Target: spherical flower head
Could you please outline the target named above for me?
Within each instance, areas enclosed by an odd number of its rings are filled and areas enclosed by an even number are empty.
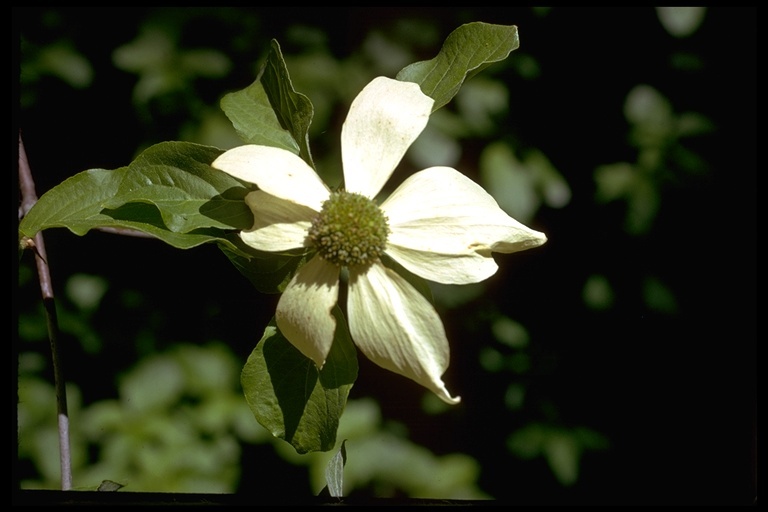
[[[314,218],[308,233],[309,242],[323,259],[339,266],[365,266],[374,262],[384,253],[389,229],[386,217],[374,201],[360,194],[341,191],[332,194],[323,204],[320,213]]]
[[[288,150],[251,144],[228,150],[211,165],[259,187],[245,198],[254,215],[254,227],[239,234],[245,243],[259,250],[276,252],[305,247],[316,254],[297,270],[278,302],[275,320],[284,337],[321,369],[332,346],[336,325],[332,310],[338,301],[341,266],[349,269],[347,312],[351,337],[363,354],[378,365],[416,381],[451,405],[460,401],[449,393],[441,377],[449,366],[449,345],[444,327],[434,307],[411,284],[381,261],[383,253],[421,278],[445,284],[477,283],[493,275],[498,268],[492,252],[511,253],[542,245],[547,237],[509,217],[481,187],[451,167],[431,167],[409,176],[380,206],[373,202],[412,143],[425,128],[434,102],[416,84],[379,77],[368,84],[353,102],[342,129],[341,143],[345,190],[332,193],[308,164]]]

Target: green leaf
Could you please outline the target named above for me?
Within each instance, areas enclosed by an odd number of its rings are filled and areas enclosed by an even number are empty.
[[[337,327],[332,347],[323,369],[319,371],[313,362],[301,354],[278,330],[273,319],[267,327],[262,338],[249,357],[241,375],[241,381],[246,399],[257,421],[275,436],[291,444],[298,453],[302,454],[314,451],[329,451],[335,446],[337,431],[350,389],[357,377],[358,368],[356,351],[347,330],[346,321],[337,305],[333,312],[337,322]]]
[[[138,202],[154,204],[160,211],[165,224],[171,231],[185,233],[196,229],[213,227],[223,229],[249,229],[253,224],[252,213],[243,200],[249,190],[240,182],[226,173],[212,168],[209,164],[223,152],[217,148],[182,142],[165,142],[147,149],[130,164],[113,197],[103,203],[106,208],[114,209],[127,203]]]
[[[299,145],[287,130],[282,128],[270,103],[265,90],[260,79],[258,79],[245,89],[225,95],[221,101],[221,107],[225,114],[229,118],[238,134],[246,143],[262,145],[284,149],[299,155]]]
[[[312,104],[308,97],[294,90],[279,44],[276,40],[272,40],[271,49],[262,72],[260,79],[270,103],[282,128],[286,129],[299,144],[300,148],[299,154],[311,167],[315,167],[310,153],[308,133],[314,113]]]
[[[66,180],[44,194],[28,212],[21,221],[19,227],[20,234],[32,238],[39,231],[53,227],[66,227],[76,234],[83,235],[93,228],[102,226],[121,227],[112,218],[102,213],[103,209],[102,202],[107,200],[115,193],[125,167],[114,171],[95,169],[82,172]]]
[[[263,293],[278,293],[283,291],[299,266],[307,261],[307,253],[303,252],[291,253],[269,253],[257,250],[243,243],[241,237],[231,234],[228,238],[232,245],[220,245],[222,250],[232,263],[255,287],[259,291]]]
[[[279,44],[276,40],[272,40],[270,51],[256,81],[243,90],[226,95],[221,102],[221,107],[242,139],[247,143],[264,145],[288,150],[302,157],[314,169],[309,143],[308,134],[314,113],[314,108],[309,98],[294,90]]]
[[[188,233],[176,233],[169,231],[163,222],[160,213],[155,206],[149,204],[135,203],[129,204],[114,210],[102,210],[100,206],[86,205],[84,210],[69,212],[70,206],[65,205],[65,210],[55,211],[57,197],[51,197],[51,201],[38,209],[33,208],[20,224],[19,231],[21,236],[32,236],[40,230],[56,227],[63,227],[80,236],[84,235],[91,229],[99,228],[120,229],[131,229],[151,235],[178,249],[188,249],[207,243],[220,243],[231,245],[220,229],[201,229]],[[79,184],[86,186],[92,185],[94,181],[103,181],[101,174],[114,172],[103,170],[84,171],[87,175],[73,177],[81,179],[68,180],[58,186],[62,188],[56,192],[66,197],[69,192]],[[74,200],[76,191],[68,196]],[[73,186],[61,187],[65,184]]]
[[[109,480],[103,480],[99,486],[98,485],[97,491],[104,492],[116,492],[125,485]]]
[[[217,242],[232,246],[223,230],[246,229],[252,225],[252,214],[243,199],[248,190],[242,183],[227,174],[211,168],[209,164],[221,153],[220,149],[183,142],[164,142],[146,150],[129,165],[115,170],[93,169],[82,172],[66,180],[44,194],[21,221],[19,227],[20,236],[32,237],[41,230],[56,227],[63,227],[80,236],[95,228],[120,228],[135,229],[154,236],[173,246],[186,249],[208,242]]]
[[[518,27],[497,25],[478,22],[473,22],[459,27],[448,36],[437,56],[431,60],[414,63],[402,69],[397,76],[398,80],[418,83],[424,93],[434,99],[433,112],[445,105],[456,95],[464,81],[475,75],[492,64],[505,59],[511,52],[519,47]]]

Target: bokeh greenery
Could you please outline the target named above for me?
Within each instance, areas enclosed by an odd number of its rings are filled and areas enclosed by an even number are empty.
[[[165,140],[181,140],[228,148],[242,144],[217,103],[225,94],[251,84],[273,37],[279,41],[296,90],[309,96],[316,110],[309,137],[317,167],[328,184],[341,181],[338,136],[350,100],[375,75],[391,76],[411,62],[433,57],[448,34],[462,23],[481,21],[519,26],[521,48],[466,83],[452,103],[437,112],[389,185],[428,165],[452,165],[483,185],[512,216],[550,236],[546,247],[499,258],[500,272],[486,283],[462,287],[434,286],[432,291],[452,343],[452,362],[445,380],[464,401],[452,409],[409,382],[361,360],[360,376],[351,393],[337,439],[346,441],[345,494],[354,496],[495,499],[518,503],[749,503],[755,492],[755,133],[755,9],[697,8],[295,8],[14,8],[19,78],[14,127],[21,130],[39,195],[82,169],[124,167],[143,149]],[[80,238],[62,230],[45,231],[58,308],[69,400],[75,487],[94,490],[105,479],[125,485],[120,491],[237,493],[253,501],[319,493],[325,484],[325,466],[334,453],[300,455],[264,431],[253,418],[240,391],[239,372],[274,311],[276,297],[258,294],[213,247],[179,251],[154,241],[93,232]],[[55,403],[45,322],[31,253],[18,264],[16,367],[18,443],[13,475],[22,489],[56,489],[59,484]]]

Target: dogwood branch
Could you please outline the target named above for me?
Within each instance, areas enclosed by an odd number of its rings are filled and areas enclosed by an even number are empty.
[[[60,452],[61,482],[62,491],[72,489],[71,456],[69,433],[69,423],[65,385],[61,362],[59,357],[58,338],[59,332],[52,284],[42,232],[38,232],[33,240],[27,242],[27,246],[34,249],[39,280],[45,311],[51,349],[56,394]],[[21,194],[20,217],[24,215],[37,201],[35,187],[21,135],[19,133],[19,150],[18,169]]]

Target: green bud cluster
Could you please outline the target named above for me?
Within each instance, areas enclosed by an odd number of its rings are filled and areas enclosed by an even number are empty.
[[[308,233],[308,237],[322,258],[338,266],[353,266],[370,264],[384,252],[389,231],[387,218],[375,202],[360,194],[343,191],[332,192],[328,200],[323,203],[321,211],[314,219]]]

